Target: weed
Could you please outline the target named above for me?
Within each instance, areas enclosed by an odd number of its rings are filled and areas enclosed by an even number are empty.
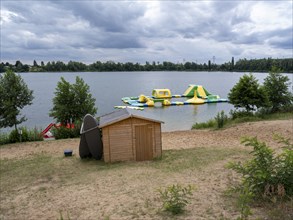
[[[225,111],[220,111],[222,112],[218,113],[216,117],[215,118],[215,119],[217,123],[217,128],[223,128],[224,124],[227,122],[228,118],[227,114],[226,116],[224,112]]]
[[[193,187],[190,184],[186,187],[182,186],[179,184],[174,185],[169,186],[164,189],[159,189],[160,197],[163,203],[163,209],[170,212],[174,215],[179,214],[184,212],[184,207],[188,204],[192,194]]]
[[[67,219],[63,218],[62,211],[60,211],[60,218],[57,220],[70,220],[69,214],[67,210],[67,218],[65,218]]]
[[[238,201],[241,208],[241,214],[239,219],[247,219],[251,213],[249,203],[253,200],[257,200],[277,204],[278,201],[282,201],[287,198],[292,199],[293,195],[293,145],[288,141],[290,140],[281,137],[277,137],[279,141],[285,145],[282,152],[277,155],[275,151],[270,148],[263,142],[258,141],[256,137],[252,138],[246,138],[241,142],[248,146],[253,146],[251,153],[254,156],[249,160],[242,164],[240,162],[236,163],[230,163],[228,167],[242,175],[242,181],[239,186],[241,193]]]
[[[199,123],[195,123],[192,127],[192,129],[199,129],[214,128],[216,125],[216,121],[213,119],[211,119],[206,122]]]

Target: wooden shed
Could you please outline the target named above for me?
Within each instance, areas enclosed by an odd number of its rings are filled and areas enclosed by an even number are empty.
[[[105,162],[128,161],[139,161],[150,160],[157,157],[161,157],[162,153],[161,126],[162,121],[150,117],[144,112],[125,108],[100,117],[100,124],[99,126],[102,130],[103,152],[104,160]]]

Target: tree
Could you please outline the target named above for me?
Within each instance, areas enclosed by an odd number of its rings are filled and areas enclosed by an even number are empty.
[[[33,62],[33,66],[36,67],[38,67],[38,65],[35,59]]]
[[[15,73],[11,70],[7,70],[5,73],[0,76],[0,128],[9,127],[14,126],[17,131],[17,125],[27,120],[25,116],[18,118],[20,115],[20,111],[24,106],[32,104],[33,96],[33,91],[28,89],[26,84],[21,77]]]
[[[54,118],[61,123],[66,124],[70,122],[75,123],[73,122],[80,121],[87,114],[92,114],[92,115],[96,114],[97,110],[95,107],[95,100],[90,93],[89,87],[81,78],[77,76],[75,84],[71,84],[61,77],[61,81],[58,82],[55,93],[55,97],[53,99],[53,107],[50,111],[49,115]]]
[[[269,106],[268,105],[268,98],[267,94],[264,89],[264,88],[259,85],[257,80],[251,73],[248,75],[246,74],[242,76],[237,84],[231,89],[229,94],[228,95],[229,102],[235,106],[233,107],[240,108],[245,108],[247,112],[249,112],[255,110],[256,108]]]
[[[279,69],[276,67],[272,67],[272,69],[269,73],[269,74],[264,80],[264,87],[268,95],[269,100],[271,105],[272,105],[272,111],[275,112],[281,110],[282,107],[290,105],[293,101],[293,97],[292,93],[290,93],[288,89],[291,83],[288,77],[281,74]]]

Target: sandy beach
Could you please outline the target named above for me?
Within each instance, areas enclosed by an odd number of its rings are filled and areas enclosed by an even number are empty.
[[[10,171],[0,170],[5,174],[1,174],[0,219],[61,219],[61,212],[64,219],[172,219],[173,217],[159,211],[161,203],[158,199],[158,188],[177,183],[184,185],[189,184],[194,185],[196,189],[193,194],[193,198],[183,215],[177,216],[176,219],[236,219],[239,214],[231,204],[226,202],[223,196],[229,185],[236,177],[234,172],[224,167],[228,162],[243,159],[242,153],[251,150],[240,143],[240,139],[245,136],[257,136],[259,140],[264,141],[275,149],[282,147],[273,140],[273,134],[279,134],[293,141],[293,120],[277,120],[275,121],[252,122],[241,124],[221,130],[198,130],[167,132],[162,134],[162,140],[163,150],[197,149],[212,152],[215,148],[220,152],[228,152],[227,157],[217,158],[212,162],[195,169],[185,169],[179,172],[164,171],[153,167],[155,162],[136,162],[120,163],[108,167],[92,161],[83,164],[78,155],[79,139],[58,140],[7,145],[0,148],[0,155],[3,165],[7,163],[12,164],[22,178],[14,180],[16,174],[12,175]],[[26,173],[26,163],[32,163],[42,153],[41,159],[47,161],[45,166],[54,166],[54,170],[49,170],[47,175],[37,175],[31,178],[21,172]],[[62,152],[66,149],[73,149],[74,157],[70,159],[65,159]],[[266,210],[258,209],[253,209],[254,217],[262,217],[266,214]],[[68,174],[62,174],[59,169],[65,169]],[[38,171],[35,166],[30,168]],[[41,161],[39,166],[43,166]]]

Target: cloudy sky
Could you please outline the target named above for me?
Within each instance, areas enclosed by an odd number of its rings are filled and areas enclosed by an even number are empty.
[[[137,62],[142,63],[156,61],[182,62],[187,61],[202,63],[215,59],[215,63],[223,63],[231,60],[232,56],[237,60],[241,58],[253,59],[258,58],[283,58],[292,57],[292,44],[293,34],[292,29],[293,11],[292,0],[266,1],[225,1],[221,0],[207,1],[153,1],[121,1],[115,0],[109,1],[87,0],[36,0],[32,1],[24,0],[1,0],[1,61],[14,63],[17,59],[25,63],[32,64],[33,60],[46,62],[60,60],[66,62],[71,60],[83,62],[88,64],[99,60],[103,62],[110,60],[116,62]]]

